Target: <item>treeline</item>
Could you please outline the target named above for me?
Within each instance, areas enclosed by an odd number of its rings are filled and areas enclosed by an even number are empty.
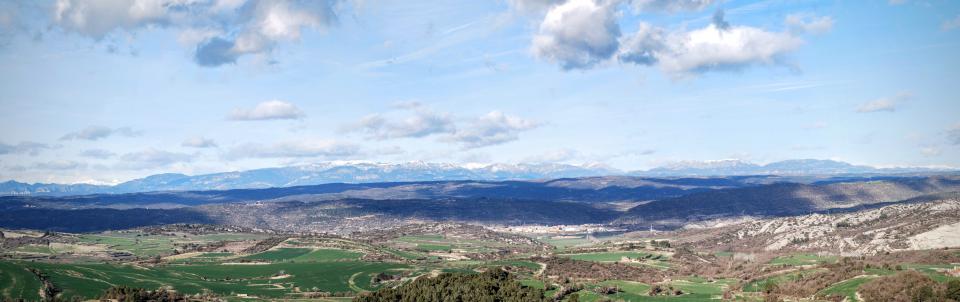
[[[358,302],[404,302],[425,301],[490,302],[510,302],[547,301],[543,290],[522,285],[509,273],[500,269],[492,269],[486,272],[478,274],[452,273],[444,273],[432,278],[421,277],[412,282],[396,288],[384,288],[374,292],[364,293],[356,297],[353,301]]]

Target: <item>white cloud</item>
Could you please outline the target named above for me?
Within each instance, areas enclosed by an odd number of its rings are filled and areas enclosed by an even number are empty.
[[[632,3],[633,7],[638,11],[661,12],[666,12],[671,13],[683,11],[697,11],[702,10],[709,6],[716,1],[714,0],[633,0]]]
[[[330,140],[299,140],[295,141],[280,142],[270,145],[251,143],[237,147],[228,152],[227,157],[235,159],[242,158],[303,158],[307,157],[340,158],[350,157],[360,154],[360,148],[353,144]]]
[[[250,5],[249,19],[236,26],[242,29],[236,29],[236,36],[218,36],[207,40],[197,46],[194,59],[196,63],[202,66],[214,67],[226,64],[235,63],[240,56],[248,54],[268,54],[278,42],[285,42],[299,41],[303,29],[322,30],[337,21],[333,10],[332,3],[325,1],[311,1],[307,2],[291,1],[254,1]]]
[[[945,31],[952,30],[960,28],[960,15],[957,15],[957,16],[951,19],[944,21],[941,25],[941,29]]]
[[[754,27],[730,25],[724,18],[721,10],[714,17],[714,22],[703,28],[685,32],[683,31],[667,33],[663,30],[641,23],[637,32],[625,38],[624,45],[618,56],[621,61],[643,65],[657,65],[664,71],[675,76],[682,76],[691,73],[720,70],[738,69],[755,64],[773,64],[783,55],[799,47],[804,42],[796,35],[789,32],[773,32]]]
[[[108,150],[100,149],[89,149],[83,151],[79,153],[80,156],[85,157],[100,159],[105,159],[110,158],[116,155],[116,154]]]
[[[598,0],[570,0],[565,3],[551,8],[540,25],[539,32],[533,39],[532,50],[535,56],[545,60],[558,63],[564,70],[577,69],[588,69],[601,62],[610,58],[618,50],[620,33],[616,1]]]
[[[956,145],[960,145],[960,123],[957,123],[946,131],[947,138],[950,143]]]
[[[154,149],[150,148],[142,151],[123,154],[120,158],[124,163],[120,167],[134,169],[145,169],[169,166],[176,163],[191,162],[193,158],[191,154],[172,152]]]
[[[395,105],[396,111],[369,115],[354,124],[346,125],[340,129],[344,132],[360,132],[366,134],[366,139],[381,140],[404,138],[412,138],[437,137],[439,141],[461,145],[465,149],[476,148],[505,143],[517,139],[520,132],[532,129],[540,125],[536,122],[505,114],[499,111],[493,111],[474,119],[458,118],[447,112],[436,112],[416,102],[408,102]]]
[[[37,163],[33,164],[32,169],[51,170],[71,170],[86,167],[86,165],[82,163],[70,160],[53,160],[53,161]]]
[[[861,113],[886,112],[892,112],[896,111],[898,104],[903,101],[909,98],[910,94],[906,92],[902,92],[895,96],[891,97],[886,97],[877,99],[861,104],[856,110],[856,112]]]
[[[127,137],[135,137],[141,135],[142,131],[134,130],[128,127],[115,128],[111,128],[103,126],[89,126],[85,128],[77,131],[68,133],[61,137],[60,140],[89,140],[94,141],[116,135]]]
[[[298,41],[304,29],[323,30],[337,21],[334,11],[335,0],[302,1],[284,0],[58,0],[54,6],[53,25],[67,31],[90,37],[98,41],[118,32],[126,32],[133,36],[136,32],[147,28],[158,27],[173,28],[180,31],[178,40],[195,50],[194,60],[198,65],[212,67],[235,63],[239,57],[250,54],[269,55],[277,43]]]
[[[252,109],[244,109],[238,108],[233,111],[228,118],[231,120],[242,121],[265,120],[290,119],[299,119],[305,117],[304,112],[291,103],[279,100],[270,100],[258,104]]]
[[[46,144],[35,142],[24,141],[19,143],[15,145],[7,144],[0,142],[0,155],[9,154],[27,154],[33,156],[38,155],[41,151],[53,148],[55,147]]]
[[[518,11],[523,12],[539,12],[547,9],[552,6],[563,2],[563,0],[507,0],[507,3],[513,8]]]
[[[512,141],[517,140],[519,133],[525,131],[533,129],[539,126],[539,123],[529,120],[505,114],[499,111],[492,111],[471,122],[469,126],[459,129],[445,140],[456,142],[460,144],[464,149],[469,149],[501,144]]]
[[[667,49],[667,34],[663,29],[641,22],[638,27],[638,30],[631,35],[624,38],[619,56],[619,60],[641,65],[653,65],[657,63],[660,57]]]
[[[920,151],[924,156],[929,157],[934,157],[939,156],[942,154],[942,150],[940,148],[931,146],[932,147],[922,147]]]
[[[194,137],[183,141],[180,145],[184,147],[201,148],[213,148],[218,146],[216,142],[212,139],[201,137]]]
[[[58,0],[54,7],[54,23],[64,29],[86,35],[98,40],[103,38],[108,34],[119,29],[130,31],[149,26],[167,26],[176,19],[184,18],[186,13],[180,9],[191,4],[189,0],[121,0],[117,1],[103,0]]]
[[[797,34],[807,33],[820,34],[828,32],[833,28],[834,22],[833,18],[829,16],[817,16],[809,14],[791,14],[786,17],[785,22],[789,30]]]
[[[362,132],[366,134],[368,138],[379,140],[401,138],[416,138],[429,136],[434,134],[449,133],[455,131],[455,124],[453,118],[449,113],[435,112],[416,103],[410,103],[397,108],[403,111],[412,111],[411,115],[401,118],[390,118],[382,114],[373,114],[365,117],[355,124],[342,128],[346,132]]]

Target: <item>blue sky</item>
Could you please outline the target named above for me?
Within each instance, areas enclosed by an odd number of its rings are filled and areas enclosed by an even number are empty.
[[[112,183],[162,172],[196,174],[339,160],[362,160],[386,162],[517,163],[523,162],[600,163],[624,170],[645,169],[680,160],[741,159],[758,163],[797,158],[833,159],[878,166],[960,166],[960,1],[738,1],[686,0],[321,1],[191,0],[0,1],[0,160],[0,179],[40,182]]]

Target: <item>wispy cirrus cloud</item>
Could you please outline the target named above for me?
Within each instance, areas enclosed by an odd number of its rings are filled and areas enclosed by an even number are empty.
[[[254,108],[250,109],[237,108],[232,111],[228,117],[229,120],[240,121],[278,120],[291,119],[300,119],[306,116],[303,111],[292,103],[280,100],[271,100],[257,104]]]

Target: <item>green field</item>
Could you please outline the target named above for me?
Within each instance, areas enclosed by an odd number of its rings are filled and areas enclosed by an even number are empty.
[[[745,292],[759,292],[763,291],[767,284],[778,284],[782,282],[795,280],[802,275],[807,275],[825,271],[825,269],[815,269],[813,270],[809,270],[795,271],[783,274],[768,277],[751,281],[742,286],[742,290]]]
[[[0,261],[0,298],[22,298],[29,301],[36,301],[40,299],[39,290],[42,285],[38,278],[32,273],[28,271],[23,267],[9,262],[4,262]]]
[[[358,252],[336,249],[318,249],[291,259],[295,262],[313,262],[336,261],[357,260],[364,254]]]
[[[837,261],[837,256],[821,256],[810,254],[796,254],[788,256],[778,257],[774,259],[769,262],[770,265],[778,265],[797,266],[819,264],[828,263],[832,263]]]
[[[855,278],[849,279],[832,285],[820,291],[819,293],[825,295],[832,295],[834,294],[844,296],[851,301],[859,301],[856,297],[856,292],[859,287],[873,279],[875,277],[869,276],[861,276]]]
[[[33,267],[49,275],[51,281],[64,290],[64,297],[80,296],[86,298],[96,298],[106,289],[115,285],[125,285],[150,289],[170,286],[179,291],[190,294],[207,291],[226,296],[242,293],[258,296],[278,298],[288,296],[298,288],[302,291],[320,290],[330,292],[352,292],[369,289],[369,275],[407,267],[399,264],[345,261],[339,262],[291,263],[276,263],[264,265],[172,265],[149,268],[129,265],[95,264],[59,264],[32,262],[0,262],[5,289],[15,295],[40,288],[39,282],[24,268]],[[6,279],[17,280],[15,284]],[[358,288],[353,288],[350,284],[355,284]],[[34,280],[32,284],[25,280]]]
[[[441,251],[448,252],[452,250],[452,246],[450,245],[434,244],[426,244],[420,243],[422,244],[417,244],[417,248],[421,250],[428,251]]]
[[[312,252],[312,249],[302,248],[280,248],[278,249],[270,250],[241,258],[241,259],[254,260],[264,260],[273,262],[286,261],[291,260],[295,258],[304,256]]]

